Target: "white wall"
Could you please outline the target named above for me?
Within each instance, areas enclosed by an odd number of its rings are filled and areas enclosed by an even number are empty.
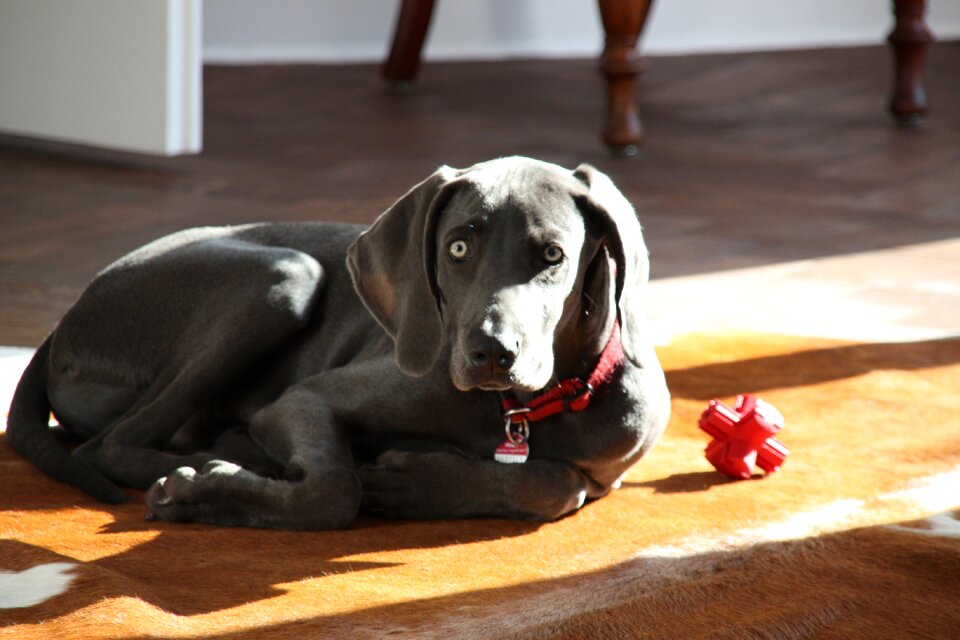
[[[778,0],[655,0],[642,47],[646,53],[657,54],[853,45],[882,42],[892,25],[891,0],[805,0],[797,3]],[[204,0],[204,59],[213,62],[335,61],[379,61],[385,56],[400,0]],[[473,58],[593,56],[600,50],[602,33],[595,0],[437,0],[433,25],[424,56],[432,60]],[[928,22],[940,39],[960,38],[960,3],[956,0],[930,0]]]
[[[70,0],[0,0],[0,132],[125,150],[168,155],[198,152],[201,142],[200,0]]]

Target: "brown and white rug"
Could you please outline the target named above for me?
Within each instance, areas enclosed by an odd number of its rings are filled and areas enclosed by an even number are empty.
[[[960,339],[888,344],[853,344],[755,334],[682,335],[660,350],[674,397],[672,422],[660,445],[630,473],[620,490],[559,522],[541,525],[494,520],[403,522],[363,519],[349,530],[324,533],[293,533],[146,522],[141,497],[119,507],[104,506],[44,477],[0,442],[0,639],[119,638],[289,639],[320,638],[960,638]],[[712,469],[702,455],[708,437],[697,428],[697,418],[711,397],[729,401],[738,393],[754,393],[776,406],[787,418],[781,438],[793,452],[780,472],[764,479],[731,482]],[[23,357],[0,358],[0,385],[7,394]]]

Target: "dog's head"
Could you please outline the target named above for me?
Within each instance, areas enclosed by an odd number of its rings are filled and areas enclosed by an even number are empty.
[[[638,295],[648,276],[647,253],[634,210],[605,174],[585,164],[571,172],[554,165],[523,158],[503,158],[460,170],[442,167],[392,205],[349,249],[348,264],[356,289],[370,312],[395,340],[397,364],[404,372],[418,377],[430,371],[448,344],[452,382],[460,389],[517,390],[534,391],[545,387],[554,375],[570,375],[591,364],[608,340],[614,319],[619,315],[626,357],[637,360],[646,347],[642,333]]]

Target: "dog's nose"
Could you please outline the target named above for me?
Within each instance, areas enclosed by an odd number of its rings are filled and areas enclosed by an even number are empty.
[[[493,365],[495,369],[508,370],[515,364],[517,356],[517,348],[505,346],[502,341],[490,336],[485,336],[471,341],[471,347],[468,353],[470,361],[475,367],[482,368]]]

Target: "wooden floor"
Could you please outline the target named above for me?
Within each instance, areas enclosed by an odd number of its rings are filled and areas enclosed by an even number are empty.
[[[460,166],[501,155],[526,154],[571,167],[586,160],[608,172],[638,208],[652,254],[655,279],[859,252],[960,237],[960,43],[939,43],[930,50],[927,90],[934,110],[926,124],[916,129],[898,129],[885,112],[890,70],[889,51],[880,47],[796,52],[655,58],[639,90],[648,138],[639,158],[610,158],[597,142],[603,88],[593,60],[427,64],[417,92],[409,96],[386,93],[373,66],[208,67],[205,71],[205,152],[196,158],[152,159],[0,137],[0,345],[36,345],[100,268],[129,250],[160,235],[187,226],[268,220],[315,219],[369,222],[394,199],[441,163]]]

